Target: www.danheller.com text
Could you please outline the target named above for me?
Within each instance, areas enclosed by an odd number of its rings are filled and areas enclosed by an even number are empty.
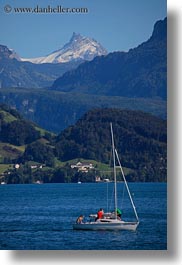
[[[83,13],[88,13],[89,11],[89,9],[85,7],[64,7],[60,5],[53,7],[49,5],[46,7],[42,7],[38,5],[35,7],[12,7],[12,6],[8,4],[4,6],[4,9],[5,13],[34,13],[36,14],[43,13],[47,14],[46,13],[50,14],[51,13],[58,13],[62,14],[69,13],[76,13],[80,14]]]

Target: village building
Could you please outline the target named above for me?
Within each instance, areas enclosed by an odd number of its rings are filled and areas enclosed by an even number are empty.
[[[90,169],[94,169],[94,167],[92,163],[88,162],[82,162],[84,163],[80,162],[75,163],[77,164],[71,164],[71,168],[74,169],[75,168],[79,170],[77,171],[86,172],[87,173]]]

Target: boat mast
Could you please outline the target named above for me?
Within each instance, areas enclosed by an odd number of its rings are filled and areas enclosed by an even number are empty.
[[[129,197],[134,211],[137,221],[139,222],[139,220],[135,205],[134,204],[130,191],[125,177],[124,172],[122,168],[118,154],[116,148],[115,150],[116,156],[118,161],[121,172],[126,186]]]
[[[117,220],[117,184],[116,173],[116,169],[115,154],[115,150],[114,141],[113,132],[112,123],[110,123],[111,131],[112,148],[113,158],[113,165],[114,181],[114,185],[115,201],[115,217]]]

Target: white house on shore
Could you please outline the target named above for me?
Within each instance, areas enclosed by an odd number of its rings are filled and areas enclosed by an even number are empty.
[[[87,173],[90,169],[94,169],[94,167],[92,163],[88,162],[82,162],[84,163],[80,162],[75,163],[77,164],[71,164],[71,168],[74,169],[75,168],[79,170],[77,171],[86,172]]]

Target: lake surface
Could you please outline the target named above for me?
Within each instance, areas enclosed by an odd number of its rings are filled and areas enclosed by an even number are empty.
[[[96,213],[101,206],[105,211],[109,210],[113,210],[113,183],[84,183],[80,184],[46,184],[40,185],[36,184],[28,185],[0,185],[0,249],[9,250],[72,250],[167,250],[167,184],[163,183],[129,183],[129,187],[134,200],[140,221],[140,223],[136,232],[128,231],[77,231],[72,229],[72,225],[80,214],[87,216],[91,213]],[[126,189],[123,193],[123,183],[118,183],[118,205],[123,211],[122,220],[135,220],[132,208],[128,199]]]

